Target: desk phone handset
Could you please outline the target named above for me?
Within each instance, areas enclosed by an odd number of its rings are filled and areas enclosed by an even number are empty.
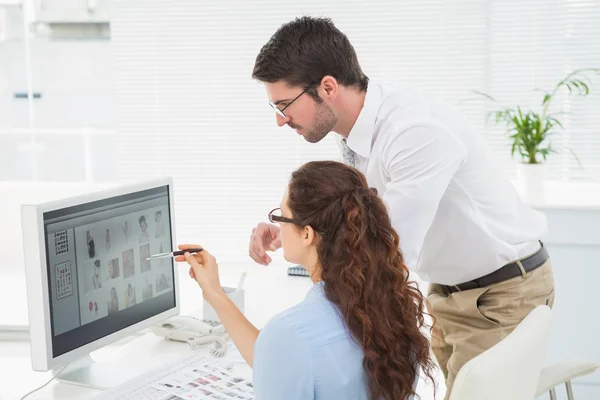
[[[218,322],[210,321],[205,321],[189,316],[175,316],[151,328],[151,331],[158,336],[164,337],[169,340],[180,341],[188,343],[192,349],[199,345],[214,342],[213,348],[209,352],[215,356],[220,357],[225,356],[227,349],[227,342],[229,338],[222,324]]]

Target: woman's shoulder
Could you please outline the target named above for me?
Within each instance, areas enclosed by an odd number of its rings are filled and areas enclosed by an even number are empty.
[[[304,301],[278,314],[269,321],[262,330],[267,334],[271,331],[287,331],[298,340],[304,342],[310,347],[319,347],[327,344],[328,341],[337,341],[350,338],[342,318],[336,306],[320,293],[316,293],[316,295],[307,297]]]

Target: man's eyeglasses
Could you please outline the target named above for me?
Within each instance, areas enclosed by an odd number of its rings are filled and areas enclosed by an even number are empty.
[[[277,114],[284,118],[286,118],[286,113],[285,115],[284,110],[291,106],[296,100],[309,90],[312,86],[309,86],[306,88],[297,96],[284,107],[281,109],[276,106],[273,102],[269,101],[270,106],[274,109]]]
[[[282,216],[282,212],[280,208],[276,208],[272,210],[271,210],[268,215],[269,221],[272,223],[278,223],[283,222],[288,223],[292,223],[296,225],[301,227],[305,225],[300,223],[300,221],[294,219],[288,218]],[[326,232],[324,231],[318,231],[318,232],[321,236],[325,236]]]

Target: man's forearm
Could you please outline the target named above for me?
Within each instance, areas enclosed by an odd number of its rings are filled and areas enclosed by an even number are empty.
[[[207,299],[216,312],[221,322],[243,357],[249,366],[253,367],[254,346],[260,331],[254,326],[249,321],[224,292]]]

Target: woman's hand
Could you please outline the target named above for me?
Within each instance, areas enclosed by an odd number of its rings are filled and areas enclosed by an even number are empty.
[[[203,292],[203,297],[209,302],[217,296],[224,294],[220,282],[218,267],[215,257],[213,256],[201,246],[196,244],[185,244],[177,246],[181,250],[202,248],[203,250],[195,254],[185,253],[184,255],[175,257],[175,261],[181,262],[185,261],[190,265],[189,276],[196,280]]]
[[[214,257],[204,249],[198,253],[194,254],[185,253],[183,256],[176,257],[175,260],[179,262],[186,261],[190,266],[189,275],[196,280],[202,289],[204,298],[209,302],[216,312],[219,319],[225,328],[241,354],[249,365],[253,366],[254,346],[259,333],[258,329],[251,324],[233,302],[224,292],[221,286],[219,277],[218,268],[215,257]],[[177,246],[181,250],[186,250],[194,248],[203,248],[203,246],[187,244]]]

